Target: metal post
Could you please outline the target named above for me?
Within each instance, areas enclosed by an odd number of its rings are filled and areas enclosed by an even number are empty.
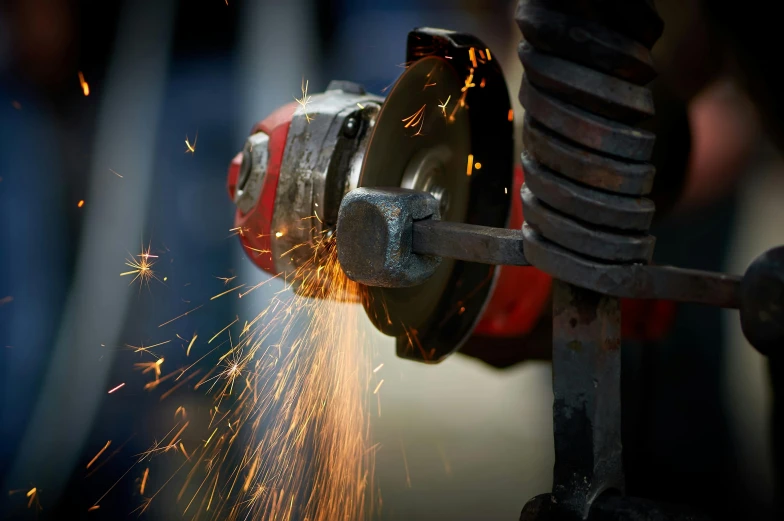
[[[619,300],[560,281],[555,281],[553,299],[553,382],[554,400],[553,409],[555,454],[553,498],[558,504],[558,511],[573,515],[575,519],[586,519],[592,502],[602,492],[611,489],[623,492],[624,480],[622,459],[620,394],[621,346],[620,326],[621,318]]]

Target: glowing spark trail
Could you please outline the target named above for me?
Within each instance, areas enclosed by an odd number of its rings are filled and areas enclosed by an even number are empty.
[[[138,457],[134,465],[153,457],[179,457],[185,475],[177,496],[188,516],[223,521],[350,521],[366,519],[377,503],[373,481],[375,449],[370,446],[367,407],[372,371],[360,324],[365,312],[354,303],[365,297],[359,286],[348,279],[338,264],[335,236],[319,230],[316,243],[299,246],[314,249],[309,261],[287,277],[270,277],[253,286],[238,283],[212,299],[235,291],[240,297],[275,279],[287,286],[273,294],[268,305],[253,316],[235,318],[207,341],[208,348],[190,365],[165,372],[163,359],[151,350],[172,340],[148,346],[128,346],[136,353],[153,355],[154,360],[135,362],[134,367],[150,379],[143,387],[148,390],[163,389],[161,401],[186,388],[209,394],[214,402],[201,418],[199,408],[190,411],[186,420],[184,407],[177,403],[172,430]],[[143,495],[138,510],[143,513],[174,476],[150,495],[149,466],[135,489]],[[191,340],[177,334],[188,357],[198,337],[194,331]],[[422,128],[424,106],[410,126]],[[203,306],[198,306],[158,326],[165,326]],[[149,265],[150,255],[135,256]],[[296,286],[303,297],[287,289]],[[303,103],[309,99],[303,84]],[[143,277],[138,266],[132,274]],[[226,285],[232,278],[219,277]],[[383,380],[375,388],[377,396]]]
[[[450,94],[445,102],[442,103],[438,105],[439,109],[440,107],[445,118],[447,116],[446,112],[446,108],[451,98],[451,94]]]
[[[298,99],[299,98],[294,97],[295,101],[301,106],[303,111],[306,118],[307,123],[309,123],[314,119],[307,112],[307,106],[311,101],[311,96],[307,95],[308,87],[308,81],[303,78],[301,87],[302,97]]]
[[[414,135],[414,136],[422,134],[421,133],[424,122],[424,117],[426,105],[422,105],[422,107],[413,114],[401,120],[405,123],[404,128],[415,127],[419,124],[419,129]]]
[[[121,273],[120,276],[135,275],[135,276],[129,285],[138,280],[140,280],[140,287],[144,284],[148,284],[151,279],[156,278],[152,267],[155,262],[149,260],[152,258],[157,258],[157,255],[150,255],[150,248],[148,244],[146,251],[143,247],[140,254],[135,256],[140,258],[137,260],[133,257],[127,258],[125,264],[133,270]]]
[[[106,451],[111,444],[111,440],[108,440],[106,444],[99,451],[90,461],[86,466],[88,470],[92,464]]]
[[[120,384],[113,388],[108,391],[108,394],[111,394],[116,391],[123,387],[125,384],[124,382]]]
[[[197,133],[194,140],[193,144],[192,145],[189,141],[187,134],[185,140],[186,148],[185,153],[191,153],[192,155],[195,154],[196,149],[196,145],[198,137],[198,133]]]
[[[90,92],[89,86],[87,82],[85,80],[83,73],[79,70],[78,75],[80,85],[83,91],[84,96],[89,96]]]

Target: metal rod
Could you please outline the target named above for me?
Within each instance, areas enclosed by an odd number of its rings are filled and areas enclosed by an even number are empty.
[[[529,266],[523,251],[523,236],[521,230],[508,229],[434,220],[428,219],[414,222],[412,251],[417,254],[432,255],[485,264]]]

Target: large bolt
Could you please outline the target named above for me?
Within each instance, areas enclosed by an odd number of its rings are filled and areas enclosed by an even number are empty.
[[[407,287],[421,284],[433,274],[440,263],[440,257],[412,254],[413,222],[426,219],[440,219],[439,203],[430,193],[399,188],[372,189],[358,188],[345,195],[340,206],[336,231],[337,237],[338,259],[345,273],[350,279],[363,284],[380,287]]]

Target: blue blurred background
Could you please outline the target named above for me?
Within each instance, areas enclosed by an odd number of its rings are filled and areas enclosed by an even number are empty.
[[[148,345],[175,339],[165,358],[175,366],[185,364],[184,346],[194,333],[209,336],[246,310],[260,309],[276,286],[249,299],[219,301],[162,329],[158,325],[189,310],[221,290],[223,277],[263,278],[230,235],[234,211],[224,187],[227,166],[255,122],[297,94],[303,77],[316,93],[332,79],[349,79],[379,93],[401,73],[407,31],[423,24],[470,32],[484,39],[504,66],[514,98],[522,72],[514,51],[520,36],[512,20],[514,2],[505,0],[371,0],[203,1],[149,0],[106,2],[71,0],[7,0],[0,11],[0,371],[0,516],[4,519],[123,519],[140,505],[138,469],[118,483],[94,513],[87,510],[171,422],[177,406],[209,408],[208,397],[188,392],[175,402],[141,390],[147,378],[132,369],[138,357],[128,345]],[[384,500],[382,519],[516,519],[527,498],[549,490],[552,468],[550,369],[545,362],[530,362],[500,373],[468,358],[455,357],[436,369],[395,360],[389,340],[378,338],[379,357],[393,376],[384,388],[384,415],[373,425],[382,447],[376,472]],[[676,376],[700,367],[706,386],[684,376],[682,389],[701,388],[694,400],[704,405],[694,440],[672,435],[691,413],[669,408],[677,391],[662,385],[665,401],[647,421],[666,463],[653,474],[659,496],[680,499],[693,476],[708,480],[691,496],[708,505],[710,495],[733,490],[740,504],[767,512],[772,501],[769,439],[764,428],[769,400],[764,367],[720,313],[684,308],[671,348],[656,352],[659,361],[679,366]],[[660,226],[658,251],[664,260],[701,268],[742,270],[748,260],[777,239],[777,232],[760,226],[760,204],[775,212],[782,185],[765,173],[780,168],[780,158],[755,143],[753,157],[735,168],[750,174],[744,191],[729,189]],[[142,289],[120,276],[127,258],[150,246],[158,279]],[[172,494],[155,502],[147,514],[154,519],[179,519],[184,508]],[[95,472],[84,466],[110,438],[113,457]],[[43,510],[28,509],[25,491],[37,486]],[[680,32],[689,32],[673,3],[665,1]],[[756,230],[751,237],[730,234],[739,221]],[[159,458],[162,474],[180,464],[173,459]],[[80,71],[90,87],[86,97],[77,76]],[[404,473],[401,446],[406,452],[410,475]],[[186,152],[185,137],[195,144],[195,153]],[[111,394],[106,391],[125,381],[126,386]],[[733,97],[731,107],[745,105]]]

